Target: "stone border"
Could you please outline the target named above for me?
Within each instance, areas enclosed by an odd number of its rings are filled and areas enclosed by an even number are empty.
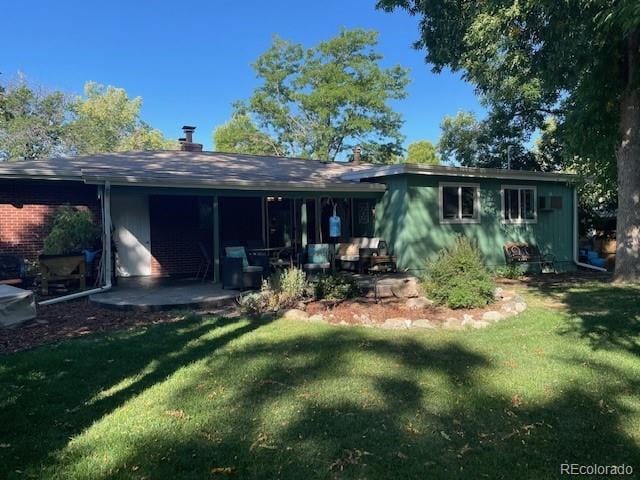
[[[485,328],[492,324],[516,315],[526,310],[527,305],[524,299],[513,291],[497,287],[495,293],[496,303],[492,305],[492,309],[484,310],[480,316],[475,316],[467,313],[463,314],[461,319],[453,316],[443,321],[433,321],[427,318],[414,320],[400,317],[387,319],[380,324],[370,322],[354,323],[341,322],[336,324],[330,322],[321,314],[308,315],[303,309],[291,309],[284,312],[283,317],[287,319],[294,319],[309,322],[320,322],[334,325],[351,326],[361,326],[386,329],[440,329],[459,330],[469,328],[479,329]],[[407,300],[415,304],[422,304],[422,309],[430,301],[419,297]]]

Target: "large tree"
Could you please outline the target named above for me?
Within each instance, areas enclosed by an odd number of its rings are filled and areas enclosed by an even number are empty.
[[[82,154],[131,150],[158,150],[175,148],[175,142],[164,138],[161,132],[151,127],[140,119],[140,112],[142,101],[141,97],[130,98],[124,89],[111,86],[106,86],[93,82],[86,82],[84,89],[84,96],[79,97],[72,103],[73,120],[69,126],[70,134],[75,152]]]
[[[130,99],[125,90],[90,82],[85,85],[85,95],[73,98],[59,91],[47,91],[29,84],[22,77],[7,87],[0,87],[0,161],[44,159],[53,155],[68,154],[85,154],[131,150],[150,150],[177,149],[177,142],[165,138],[162,133],[140,119],[141,98]]]
[[[574,160],[578,168],[598,174],[617,171],[618,198],[616,276],[618,280],[640,281],[640,3],[636,0],[566,0],[560,1],[518,0],[379,0],[378,7],[389,10],[399,7],[421,17],[421,35],[415,46],[426,49],[426,58],[437,73],[446,67],[463,72],[465,78],[474,83],[489,107],[489,115],[522,132],[535,132],[551,117],[555,119],[565,158]]]
[[[371,161],[382,162],[389,161],[402,152],[401,116],[388,105],[390,100],[406,97],[407,71],[399,66],[383,69],[380,64],[382,56],[375,51],[378,33],[358,29],[342,31],[335,37],[306,50],[303,46],[275,37],[272,45],[253,65],[261,84],[239,110],[246,113],[262,132],[272,138],[274,144],[279,146],[278,154],[331,161],[358,145],[362,147],[363,157]],[[247,134],[254,137],[256,132],[250,127]]]
[[[233,153],[241,153],[261,155],[271,155],[280,156],[284,154],[284,149],[272,138],[258,128],[247,113],[237,111],[228,122],[218,126],[213,133],[214,150]]]
[[[56,91],[48,92],[30,87],[22,77],[18,82],[0,90],[0,161],[29,160],[46,157],[53,154],[64,152],[66,148],[67,129],[65,123],[68,111],[68,100],[64,94]]]
[[[407,155],[405,160],[407,163],[411,163],[433,165],[439,165],[440,163],[435,146],[429,140],[422,140],[411,143],[407,148]]]
[[[446,116],[441,123],[441,136],[438,143],[438,150],[443,160],[453,164],[459,164],[463,166],[487,168],[508,168],[520,170],[548,171],[560,168],[562,164],[561,159],[557,158],[556,151],[550,148],[555,145],[555,127],[555,123],[549,122],[542,127],[540,136],[531,149],[527,144],[530,139],[528,134],[504,123],[501,118],[497,119],[493,116],[480,120],[471,112],[460,112],[454,116]]]

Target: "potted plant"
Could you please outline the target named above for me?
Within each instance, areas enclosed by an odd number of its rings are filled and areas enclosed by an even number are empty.
[[[72,280],[79,280],[81,289],[85,287],[86,264],[84,251],[94,251],[100,241],[100,227],[94,223],[90,212],[76,209],[70,206],[64,206],[57,211],[53,219],[51,230],[45,239],[43,253],[39,258],[43,294],[48,294],[48,286],[51,281]]]

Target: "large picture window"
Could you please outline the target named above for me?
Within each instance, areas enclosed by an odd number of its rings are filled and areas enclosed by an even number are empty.
[[[463,184],[441,183],[439,187],[440,193],[440,200],[439,204],[440,210],[440,223],[478,223],[480,220],[480,192],[479,185],[475,184]]]
[[[502,220],[506,223],[534,223],[537,221],[536,192],[536,188],[528,186],[503,186],[501,191],[502,203]]]

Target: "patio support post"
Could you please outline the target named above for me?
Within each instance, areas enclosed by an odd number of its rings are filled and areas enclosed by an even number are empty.
[[[315,201],[315,240],[314,240],[316,244],[322,243],[321,234],[321,203],[320,198],[316,198]]]
[[[103,204],[103,247],[103,272],[104,274],[103,285],[111,285],[112,273],[112,255],[111,246],[112,240],[111,207],[111,187],[109,182],[105,182],[103,189],[103,196],[102,200]]]
[[[214,282],[220,282],[220,252],[219,217],[219,198],[217,195],[213,197],[213,264]]]
[[[307,233],[307,200],[303,198],[301,206],[301,218],[300,222],[301,236],[301,245],[303,249],[306,248],[308,242]]]

